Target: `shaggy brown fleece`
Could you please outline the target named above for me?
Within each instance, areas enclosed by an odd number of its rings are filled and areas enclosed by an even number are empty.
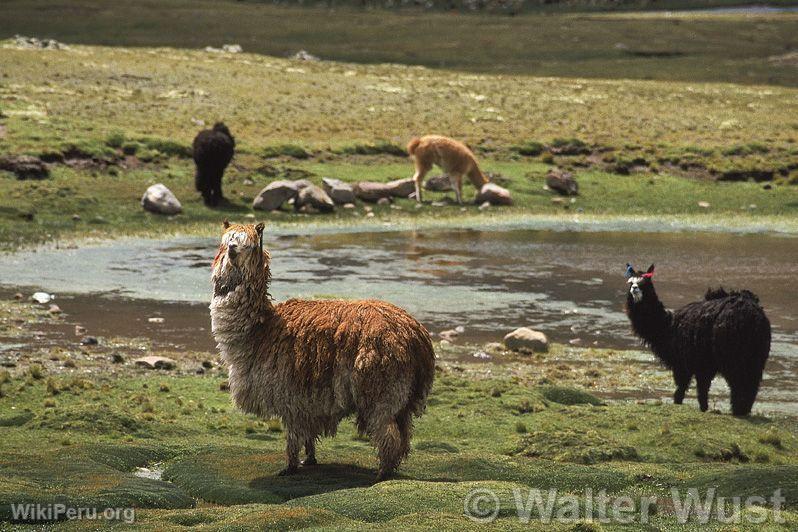
[[[268,292],[270,277],[270,255],[262,249],[263,225],[226,225],[221,244],[214,261],[212,277],[214,293],[211,305],[212,330],[223,358],[229,369],[229,382],[233,400],[243,411],[265,417],[278,416],[283,420],[287,441],[287,468],[280,474],[289,474],[298,470],[300,449],[304,445],[306,453],[305,465],[316,464],[315,443],[320,436],[334,435],[340,420],[355,413],[358,430],[369,437],[378,450],[380,463],[378,479],[386,479],[409,453],[413,417],[423,412],[434,377],[435,357],[429,334],[423,326],[403,310],[391,304],[375,300],[355,301],[327,300],[318,301],[290,300],[274,306]]]
[[[479,191],[489,180],[480,169],[475,156],[471,150],[462,143],[447,137],[435,135],[428,135],[420,138],[414,138],[408,143],[407,150],[414,162],[415,167],[414,180],[417,201],[421,202],[421,184],[424,177],[434,165],[438,165],[448,176],[455,192],[458,203],[462,203],[462,177],[466,174],[471,182]]]

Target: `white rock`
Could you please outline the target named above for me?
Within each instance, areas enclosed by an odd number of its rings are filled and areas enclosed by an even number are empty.
[[[486,183],[480,190],[475,199],[475,203],[480,204],[488,202],[492,205],[512,205],[513,202],[509,190],[506,189],[494,183]]]
[[[504,337],[504,343],[507,348],[514,351],[527,350],[527,351],[546,352],[548,349],[548,340],[545,334],[525,327],[521,327],[510,333]]]
[[[287,201],[296,197],[299,189],[297,185],[294,181],[278,180],[270,183],[262,189],[253,202],[253,208],[260,210],[270,211],[278,209]]]
[[[40,304],[46,304],[50,302],[54,297],[54,296],[45,292],[37,292],[31,295],[31,299],[35,301]]]
[[[146,190],[141,200],[141,204],[144,209],[153,213],[171,215],[182,212],[182,206],[174,194],[164,185],[159,183],[151,186]]]
[[[334,202],[335,204],[339,205],[354,204],[355,200],[355,195],[353,187],[349,184],[338,179],[324,177],[322,180],[324,190]]]

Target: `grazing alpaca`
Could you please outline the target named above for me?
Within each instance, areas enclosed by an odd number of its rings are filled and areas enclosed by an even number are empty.
[[[438,165],[449,177],[451,185],[455,192],[458,204],[462,204],[462,179],[465,174],[478,190],[489,181],[480,168],[472,151],[462,143],[447,137],[434,135],[430,135],[419,138],[413,138],[407,146],[407,151],[414,162],[415,170],[414,176],[416,200],[421,202],[421,184],[424,177],[431,169],[433,165]]]
[[[423,412],[434,377],[435,357],[429,334],[426,329],[402,309],[381,301],[306,301],[292,299],[274,306],[268,292],[270,280],[270,254],[262,249],[263,225],[230,225],[225,221],[225,232],[212,268],[213,296],[211,306],[212,332],[229,370],[229,385],[235,404],[245,412],[261,416],[280,416],[286,429],[288,467],[280,474],[296,473],[300,448],[304,445],[306,456],[303,466],[316,464],[315,444],[320,435],[333,436],[341,419],[354,413],[359,433],[368,435],[377,448],[380,462],[378,479],[386,479],[409,453],[413,417]]]
[[[711,383],[716,374],[724,376],[730,388],[732,411],[735,416],[744,416],[750,413],[758,391],[766,361],[769,355],[771,338],[770,323],[754,294],[747,290],[727,292],[721,288],[707,292],[703,301],[691,303],[674,312],[666,309],[657,296],[653,283],[654,265],[645,272],[635,270],[628,264],[626,275],[630,286],[627,296],[626,311],[634,331],[673,374],[677,388],[674,395],[674,403],[681,404],[692,379],[695,375],[701,412],[708,410],[708,395]]]
[[[196,136],[193,142],[193,158],[196,164],[195,185],[197,191],[201,192],[206,205],[216,207],[223,198],[221,184],[224,171],[234,155],[235,141],[226,125],[220,122],[214,125],[212,129],[200,131]]]

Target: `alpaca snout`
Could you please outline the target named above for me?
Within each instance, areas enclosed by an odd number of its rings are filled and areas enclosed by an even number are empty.
[[[237,244],[233,243],[229,243],[231,244],[228,244],[228,255],[230,259],[235,259],[235,258],[238,254],[238,249]]]
[[[637,285],[633,285],[630,289],[630,294],[632,298],[635,303],[639,303],[642,299],[643,295],[641,290]]]

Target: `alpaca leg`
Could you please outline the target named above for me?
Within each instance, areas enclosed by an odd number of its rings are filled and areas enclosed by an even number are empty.
[[[421,185],[425,172],[420,169],[417,169],[414,174],[413,177],[415,189],[415,194],[416,200],[419,204],[422,200]]]
[[[394,471],[401,461],[404,445],[399,427],[395,420],[392,420],[387,423],[377,428],[372,432],[371,437],[373,442],[378,449],[378,455],[380,463],[377,480],[380,481],[390,478]]]
[[[214,180],[213,184],[215,197],[217,204],[224,199],[222,192],[222,181],[224,169],[217,172],[214,176]]]
[[[299,464],[299,454],[303,440],[296,434],[290,431],[288,431],[286,438],[286,445],[287,467],[281,471],[280,470],[279,476],[284,476],[293,474],[297,472]]]
[[[745,380],[733,382],[729,382],[731,397],[732,414],[735,416],[745,416],[749,415],[755,401],[761,379],[761,374]]]
[[[712,377],[710,376],[696,376],[697,391],[700,410],[705,413],[708,409],[708,398],[709,390],[711,385]]]
[[[674,394],[674,404],[680,405],[682,404],[686,393],[689,387],[692,376],[686,376],[682,374],[678,374],[674,371],[674,380],[677,386],[676,390]]]
[[[310,438],[305,441],[305,450],[306,458],[300,463],[304,466],[310,466],[317,465],[317,462],[315,454],[315,450],[316,438]]]
[[[450,174],[449,178],[450,180],[450,184],[455,193],[457,203],[462,206],[462,175],[454,174]]]
[[[412,436],[413,427],[411,414],[405,410],[397,416],[397,423],[400,435],[401,443],[399,451],[400,451],[400,460],[406,458],[410,451],[410,444]]]

